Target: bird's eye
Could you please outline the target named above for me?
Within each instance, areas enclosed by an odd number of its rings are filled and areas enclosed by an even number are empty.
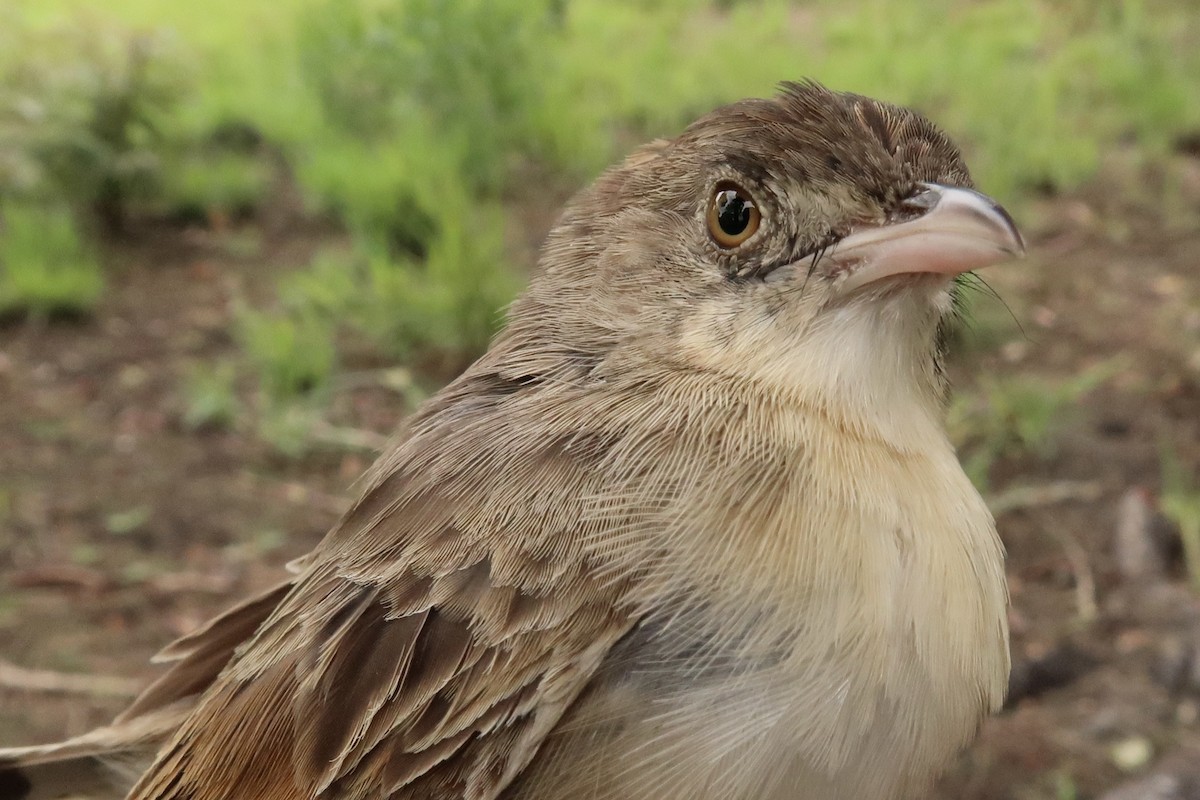
[[[716,187],[710,202],[707,214],[707,223],[710,234],[717,244],[724,248],[733,248],[739,246],[753,235],[758,229],[761,219],[761,214],[755,203],[748,193],[738,185],[723,181]]]

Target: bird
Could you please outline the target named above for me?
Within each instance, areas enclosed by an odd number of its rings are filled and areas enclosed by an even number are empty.
[[[928,789],[1003,702],[1010,665],[1003,547],[990,512],[961,467],[944,425],[949,392],[945,363],[965,274],[1024,255],[1025,245],[1010,214],[975,188],[960,151],[947,135],[916,111],[807,81],[783,83],[773,97],[740,100],[702,116],[673,138],[651,141],[608,170],[570,201],[545,241],[536,273],[485,354],[415,411],[362,481],[358,499],[313,551],[291,565],[286,579],[170,645],[156,658],[170,666],[111,725],[60,744],[0,750],[0,795],[40,798],[98,781],[134,800],[344,799],[437,800],[902,800]]]

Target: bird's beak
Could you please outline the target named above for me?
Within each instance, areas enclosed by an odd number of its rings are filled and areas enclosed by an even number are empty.
[[[1024,255],[1025,249],[1022,238],[1009,214],[991,198],[969,189],[926,183],[919,192],[906,202],[905,210],[917,214],[896,222],[860,229],[845,237],[826,254],[832,265],[846,275],[839,288],[842,294],[885,278],[905,274],[934,274],[953,276]]]

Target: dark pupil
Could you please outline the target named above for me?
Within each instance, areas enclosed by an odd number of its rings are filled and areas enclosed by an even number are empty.
[[[720,193],[717,200],[718,212],[718,223],[723,232],[731,236],[736,236],[742,233],[748,226],[751,214],[751,205],[734,190],[727,190]]]

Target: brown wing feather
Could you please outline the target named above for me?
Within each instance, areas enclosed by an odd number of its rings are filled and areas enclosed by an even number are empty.
[[[209,687],[232,657],[235,650],[250,638],[286,595],[291,585],[291,581],[280,584],[238,605],[216,617],[200,629],[167,645],[153,660],[174,662],[169,670],[158,678],[137,697],[133,703],[114,720],[114,726],[185,699],[199,695]]]
[[[441,405],[417,420],[412,436],[379,470],[370,489],[309,560],[302,575],[206,695],[130,796],[135,800],[190,800],[390,797],[399,800],[487,800],[495,797],[525,767],[612,646],[636,622],[629,581],[604,576],[583,544],[589,535],[588,500],[596,495],[601,447],[573,447],[581,431],[530,440],[513,434],[511,419],[491,408],[453,414],[453,391]],[[206,640],[222,640],[214,625]]]
[[[355,797],[438,798],[493,797],[529,761],[543,738],[583,686],[607,649],[633,622],[626,616],[588,614],[582,618],[604,621],[572,630],[535,628],[492,642],[482,635],[475,622],[485,617],[432,607],[394,619],[377,589],[343,583],[349,617],[335,627],[325,622],[328,638],[282,658],[248,682],[224,680],[177,736],[174,747],[136,790],[134,797]],[[508,592],[500,590],[500,603],[512,605]]]

